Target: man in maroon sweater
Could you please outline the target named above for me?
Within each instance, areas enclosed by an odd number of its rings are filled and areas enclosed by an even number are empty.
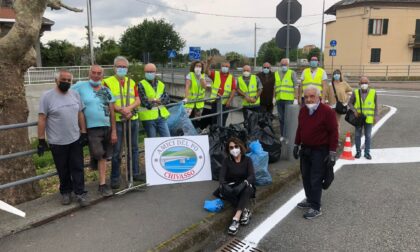
[[[298,208],[309,209],[302,217],[309,219],[315,218],[321,214],[321,205],[322,185],[327,169],[334,166],[336,159],[336,151],[338,140],[338,125],[335,116],[335,112],[327,105],[320,102],[320,92],[316,86],[310,85],[304,90],[304,99],[305,105],[300,110],[298,120],[298,127],[296,132],[295,143],[293,154],[296,159],[301,158],[301,170],[304,188],[306,196],[306,200],[297,205]]]

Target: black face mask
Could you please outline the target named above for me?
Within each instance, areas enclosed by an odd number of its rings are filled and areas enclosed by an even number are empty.
[[[60,81],[58,87],[62,92],[67,92],[70,87],[71,84],[68,82],[64,82]]]

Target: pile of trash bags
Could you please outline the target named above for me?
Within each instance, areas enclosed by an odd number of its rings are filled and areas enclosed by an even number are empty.
[[[191,136],[198,135],[197,131],[194,126],[185,110],[183,102],[180,102],[174,106],[168,108],[169,113],[170,111],[170,116],[168,117],[167,122],[170,132],[171,136]]]

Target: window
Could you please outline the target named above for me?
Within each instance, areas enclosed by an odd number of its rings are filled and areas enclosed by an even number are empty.
[[[383,35],[387,34],[388,28],[389,19],[369,19],[369,23],[368,32],[369,35]]]
[[[372,48],[371,51],[371,57],[370,62],[373,63],[379,63],[380,61],[381,49],[379,48]]]
[[[415,62],[420,62],[420,48],[413,48],[413,54],[412,61]]]

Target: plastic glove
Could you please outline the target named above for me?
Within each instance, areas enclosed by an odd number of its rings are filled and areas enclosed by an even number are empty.
[[[295,144],[294,148],[293,149],[293,155],[295,159],[298,159],[299,157],[299,148],[300,146]]]
[[[182,101],[184,104],[188,102],[188,99],[186,98],[185,97]]]
[[[88,137],[87,133],[81,133],[79,140],[79,144],[83,146],[86,146],[88,143]]]
[[[244,183],[247,185],[245,186],[250,186],[250,183],[246,180],[244,180]]]
[[[336,152],[332,151],[330,151],[328,156],[324,159],[324,163],[325,162],[327,167],[334,167],[335,164],[337,159],[337,155]]]
[[[43,156],[44,152],[49,148],[47,143],[45,139],[38,139],[38,141],[37,152],[38,156]]]
[[[296,99],[294,99],[293,104],[293,105],[297,105],[298,104],[298,100]]]

